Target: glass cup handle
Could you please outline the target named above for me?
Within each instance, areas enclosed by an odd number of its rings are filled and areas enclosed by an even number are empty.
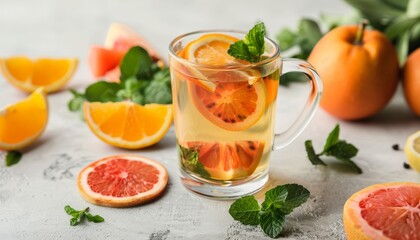
[[[282,75],[289,72],[302,72],[307,76],[312,88],[306,104],[294,123],[285,131],[274,136],[274,143],[272,149],[275,150],[281,149],[289,144],[301,134],[312,118],[314,114],[321,97],[323,88],[322,82],[320,77],[311,64],[303,60],[292,58],[284,58],[283,61]]]

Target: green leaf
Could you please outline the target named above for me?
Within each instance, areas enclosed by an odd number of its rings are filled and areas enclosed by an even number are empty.
[[[361,168],[353,161],[349,159],[341,158],[336,158],[339,160],[357,172],[357,173],[362,174],[363,172]]]
[[[353,145],[346,142],[346,141],[341,140],[332,146],[325,152],[327,156],[333,156],[337,158],[344,159],[349,159],[357,155],[358,151],[358,149]]]
[[[285,220],[285,216],[281,213],[279,211],[273,210],[269,210],[262,212],[260,215],[260,226],[266,235],[267,235],[272,238],[277,238],[280,234],[283,229],[283,227]]]
[[[121,85],[117,83],[113,83],[104,81],[99,81],[93,84],[92,84],[87,88],[85,92],[86,100],[90,102],[106,102],[113,101],[111,102],[123,100],[117,97],[117,92],[121,89]]]
[[[288,193],[287,189],[283,186],[278,186],[270,190],[265,193],[265,199],[263,203],[262,204],[262,209],[263,211],[267,210],[272,206],[275,208],[280,208],[284,203],[287,197]]]
[[[230,207],[229,212],[232,217],[236,220],[246,225],[258,225],[260,221],[259,220],[259,214],[260,208],[257,201],[254,196],[250,195],[252,196],[246,196],[239,199],[234,202]]]
[[[324,152],[328,150],[331,146],[335,145],[339,140],[340,127],[339,124],[336,124],[335,128],[331,131],[328,137],[324,146]]]
[[[260,56],[264,53],[265,49],[265,41],[264,39],[266,32],[264,23],[258,23],[250,30],[243,40],[238,41],[232,44],[228,50],[228,54],[238,59],[245,60],[251,62],[256,62],[260,61]]]
[[[22,157],[22,153],[18,151],[8,151],[6,155],[5,162],[6,162],[6,166],[8,167],[16,164],[20,161]]]
[[[391,24],[389,24],[385,30],[385,34],[386,34],[388,38],[392,40],[400,36],[404,33],[410,30],[417,24],[420,22],[420,13],[419,15],[412,17],[408,17],[410,16],[403,15],[393,20]]]
[[[171,82],[169,70],[170,69],[166,68],[154,74],[153,79],[147,87],[145,87],[144,93],[144,97],[145,103],[149,103],[168,104],[172,103]]]
[[[306,202],[310,195],[310,192],[304,187],[298,184],[286,184],[278,187],[285,189],[281,191],[287,191],[287,195],[286,198],[283,203],[279,204],[277,207],[274,203],[274,205],[278,210],[284,214],[290,214],[293,210],[301,205]]]
[[[308,158],[314,166],[315,165],[322,165],[326,166],[326,165],[318,156],[315,152],[313,146],[312,147],[312,142],[311,140],[307,140],[306,142],[305,140],[305,146]]]
[[[86,213],[86,217],[88,221],[96,223],[103,222],[104,222],[104,218],[98,215],[94,215],[94,217],[92,214],[88,213]]]
[[[396,46],[400,66],[404,66],[405,63],[409,52],[409,41],[410,41],[408,32],[405,33],[397,39]]]
[[[80,211],[77,211],[68,205],[67,204],[64,208],[65,212],[69,215],[71,215],[75,213],[77,213]]]
[[[372,0],[344,0],[348,3],[357,9],[364,14],[367,13],[374,19],[377,20],[383,18],[390,18],[397,17],[403,14],[405,14],[405,9],[403,9],[398,7],[398,9],[392,2],[394,1]]]
[[[72,93],[73,97],[68,103],[68,109],[73,112],[74,112],[78,111],[82,109],[83,103],[85,99],[85,98],[84,94],[79,93],[74,89],[73,89],[68,90]]]
[[[322,35],[323,35],[317,22],[311,19],[304,18],[300,20],[298,27],[298,36],[306,38],[311,47],[310,51],[322,37]]]
[[[204,166],[199,160],[199,155],[197,150],[191,149],[186,148],[178,144],[177,144],[179,152],[183,166],[184,166],[189,170],[200,175],[200,176],[204,178],[208,178],[211,176],[208,171],[204,168]]]
[[[135,46],[130,49],[125,55],[122,60],[120,64],[121,75],[120,77],[121,83],[128,79],[132,77],[136,77],[138,79],[151,79],[153,72],[152,67],[153,69],[153,61],[152,59],[146,50],[139,46]]]
[[[78,216],[76,217],[74,217],[70,219],[70,224],[71,226],[75,226],[79,224],[81,222],[79,221],[78,220]]]
[[[289,49],[296,45],[296,41],[297,35],[287,28],[284,28],[277,34],[276,39],[281,51],[284,51]]]

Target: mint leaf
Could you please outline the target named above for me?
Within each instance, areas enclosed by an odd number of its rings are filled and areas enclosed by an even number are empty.
[[[329,135],[324,146],[324,151],[327,151],[331,146],[336,145],[339,140],[339,138],[340,128],[338,123],[335,128],[333,130]]]
[[[293,47],[296,43],[297,35],[287,28],[284,28],[277,34],[276,39],[279,44],[279,47],[281,51],[284,51],[289,49]]]
[[[182,165],[186,167],[188,170],[198,174],[202,177],[204,178],[208,178],[211,176],[204,166],[199,160],[199,155],[197,150],[191,149],[186,148],[178,144],[177,144],[182,163]]]
[[[264,53],[265,49],[265,43],[264,39],[266,32],[264,23],[258,23],[248,32],[244,39],[236,42],[232,44],[228,50],[228,54],[238,59],[245,60],[251,62],[256,62],[260,61],[260,56]]]
[[[75,226],[79,224],[78,219],[77,217],[74,217],[70,219],[70,224],[71,226]]]
[[[259,223],[259,216],[260,208],[257,201],[254,196],[245,196],[235,201],[231,206],[229,210],[230,215],[236,220],[246,225],[258,225]]]
[[[99,81],[93,84],[92,84],[86,89],[85,94],[86,100],[90,102],[110,102],[110,101],[114,102],[124,100],[117,97],[117,92],[121,89],[121,85],[117,83],[103,81]]]
[[[74,89],[73,89],[68,90],[72,93],[73,97],[68,103],[68,109],[73,112],[74,112],[78,111],[82,109],[83,103],[85,99],[85,98],[84,94],[79,93]]]
[[[313,147],[312,142],[311,140],[307,140],[306,142],[305,140],[305,146],[308,158],[314,166],[315,165],[322,165],[326,166],[325,162],[322,161],[315,152],[314,148]]]
[[[278,211],[274,210],[270,210],[266,211],[263,211],[260,215],[260,226],[266,235],[267,235],[272,238],[277,238],[280,234],[283,228],[283,227],[285,220],[285,215],[284,215]]]
[[[146,50],[139,46],[134,46],[126,53],[122,60],[120,64],[120,68],[121,74],[120,79],[122,83],[130,77],[135,77],[138,79],[150,79],[153,73],[152,70],[152,65],[154,64],[152,59]]]
[[[151,103],[168,104],[172,103],[171,84],[171,82],[169,68],[165,68],[160,71],[154,74],[152,80],[148,86],[144,88],[145,103]]]
[[[285,191],[287,192],[286,199],[281,203],[277,206],[275,205],[276,209],[285,214],[290,214],[293,210],[301,205],[305,202],[306,202],[310,195],[310,193],[307,189],[300,185],[296,184],[288,184],[276,187],[280,189],[276,191]]]
[[[22,156],[22,153],[18,151],[11,151],[7,152],[5,160],[7,168],[8,167],[16,164],[21,160]]]
[[[265,193],[265,200],[262,204],[262,209],[263,211],[268,209],[272,206],[274,206],[276,208],[280,208],[282,204],[284,204],[285,201],[287,197],[288,193],[287,189],[282,186],[278,186],[270,190]]]
[[[339,141],[334,145],[329,148],[326,153],[327,156],[333,156],[340,159],[349,159],[357,155],[358,151],[358,150],[354,145],[350,144],[345,141]]]
[[[96,223],[103,222],[104,220],[104,218],[98,215],[93,215],[89,213],[86,213],[86,217],[88,221]]]

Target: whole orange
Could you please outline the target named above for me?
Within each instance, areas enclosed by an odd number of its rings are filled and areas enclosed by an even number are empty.
[[[410,54],[405,64],[403,72],[404,77],[403,80],[404,95],[409,106],[413,113],[420,117],[420,48],[419,48]]]
[[[365,118],[375,114],[385,107],[395,92],[398,82],[398,76],[399,68],[397,55],[395,49],[389,40],[381,32],[374,30],[365,30],[365,23],[361,26],[344,26],[338,27],[329,32],[318,42],[309,56],[308,60],[317,70],[321,77],[324,87],[324,92],[320,104],[323,109],[335,117],[346,120],[355,120]]]

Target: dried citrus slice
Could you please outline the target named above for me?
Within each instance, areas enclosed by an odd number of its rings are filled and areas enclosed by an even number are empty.
[[[189,149],[198,151],[198,161],[202,163],[205,169],[210,175],[211,179],[224,180],[232,180],[244,178],[249,176],[254,172],[260,161],[264,148],[264,143],[257,141],[236,141],[231,143],[217,142],[187,142],[185,147]]]
[[[48,106],[45,94],[42,88],[39,88],[28,97],[22,101],[6,107],[0,110],[0,149],[7,150],[15,150],[20,149],[29,145],[41,136],[47,124],[48,118]]]
[[[409,136],[406,142],[405,146],[404,151],[411,167],[418,172],[420,172],[420,131],[417,131],[417,132]]]
[[[44,90],[48,93],[57,91],[63,88],[71,78],[76,69],[78,64],[78,60],[73,58],[60,59],[46,58],[32,60],[26,57],[13,57],[5,59],[0,59],[0,67],[5,77],[11,84],[20,89],[27,92],[31,92],[35,90],[39,87],[44,87]]]
[[[163,192],[168,180],[168,176],[167,171],[163,165],[155,161],[140,156],[130,155],[117,155],[107,157],[91,163],[82,170],[78,177],[78,188],[83,197],[88,201],[97,205],[113,207],[129,207],[139,205],[155,198]]]
[[[208,120],[217,126],[224,129],[232,131],[238,131],[247,129],[255,124],[260,118],[265,111],[266,103],[266,92],[261,80],[251,85],[247,82],[217,82],[214,92],[210,92],[203,88],[195,84],[187,84],[194,104],[199,112]]]
[[[343,218],[345,230],[348,239],[388,239],[403,240],[420,239],[420,183],[396,182],[394,183],[386,183],[374,185],[366,188],[356,193],[349,198],[344,205]]]
[[[128,101],[122,102],[109,102],[105,103],[95,102],[84,102],[84,117],[91,131],[98,137],[105,142],[111,145],[123,148],[132,149],[136,149],[149,146],[161,140],[169,129],[173,120],[172,105],[154,104],[148,104],[144,106]]]

